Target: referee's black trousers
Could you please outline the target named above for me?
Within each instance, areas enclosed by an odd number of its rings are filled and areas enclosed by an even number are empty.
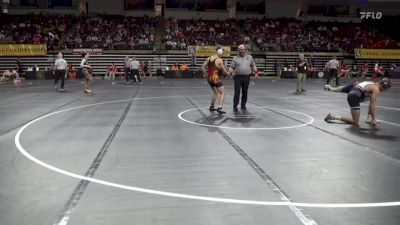
[[[329,74],[327,78],[326,84],[329,85],[330,81],[332,78],[333,75],[335,78],[336,86],[340,85],[339,84],[338,70],[336,69],[329,69]]]
[[[248,90],[249,85],[250,81],[250,75],[237,75],[235,76],[234,77],[234,96],[233,107],[236,108],[237,108],[238,104],[239,104],[240,90],[242,91],[241,106],[242,108],[246,106]]]
[[[57,85],[59,80],[61,79],[61,89],[64,89],[64,85],[65,79],[66,71],[65,69],[63,70],[55,70],[55,74],[54,85]]]

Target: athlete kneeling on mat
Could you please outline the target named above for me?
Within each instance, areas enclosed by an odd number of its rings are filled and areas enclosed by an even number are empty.
[[[366,95],[370,95],[369,113],[372,119],[369,123],[376,126],[379,122],[376,118],[376,108],[377,98],[380,92],[386,90],[391,87],[391,79],[385,78],[376,83],[371,81],[365,81],[357,84],[353,87],[349,93],[347,98],[351,111],[352,118],[346,117],[336,116],[330,113],[325,117],[325,121],[339,120],[346,123],[357,125],[359,124],[360,116],[360,104],[363,100]]]

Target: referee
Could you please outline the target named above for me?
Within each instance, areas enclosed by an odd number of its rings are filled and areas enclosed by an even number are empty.
[[[57,91],[58,89],[58,82],[61,78],[61,86],[60,91],[64,91],[65,76],[66,74],[67,63],[63,56],[62,52],[59,52],[56,59],[54,67],[54,73],[55,77],[54,82],[54,90]]]
[[[329,85],[330,81],[333,75],[335,78],[336,86],[339,86],[339,80],[338,73],[339,63],[335,56],[333,56],[333,57],[326,65],[329,70],[329,74],[327,78],[326,85]]]
[[[246,54],[246,49],[243,44],[238,46],[238,50],[239,54],[232,59],[231,66],[230,70],[234,70],[235,77],[233,77],[234,81],[234,88],[233,111],[238,112],[238,108],[240,94],[240,90],[242,91],[241,106],[241,110],[246,110],[246,106],[248,90],[249,85],[250,81],[250,75],[254,73],[257,79],[258,77],[258,73],[253,56]]]

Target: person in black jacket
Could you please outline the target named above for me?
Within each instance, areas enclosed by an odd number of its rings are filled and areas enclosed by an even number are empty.
[[[304,89],[304,85],[306,80],[307,69],[309,65],[303,54],[300,54],[297,63],[297,79],[296,94],[300,94],[302,92],[307,91]]]

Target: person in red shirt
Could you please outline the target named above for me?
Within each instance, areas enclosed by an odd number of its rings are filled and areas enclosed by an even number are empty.
[[[377,77],[382,77],[384,73],[383,72],[383,66],[379,66],[378,63],[376,63],[374,71],[374,75],[372,75],[376,78]]]
[[[188,67],[185,63],[181,65],[180,69],[183,71],[188,70]]]
[[[348,77],[349,75],[350,70],[349,69],[347,65],[348,64],[345,64],[342,60],[340,72],[340,76],[344,77]]]
[[[68,70],[69,78],[72,79],[77,79],[77,75],[76,72],[75,67],[72,66],[72,64],[68,64]]]
[[[106,79],[116,80],[115,79],[115,75],[117,71],[117,66],[113,63],[107,68],[107,72]]]

